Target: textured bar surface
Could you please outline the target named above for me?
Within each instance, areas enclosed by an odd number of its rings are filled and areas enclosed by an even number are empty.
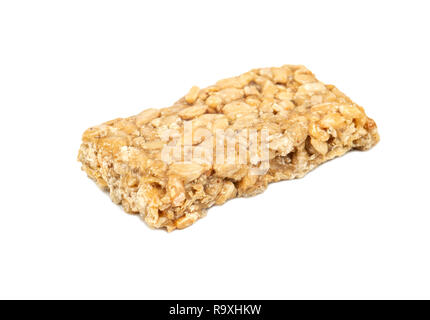
[[[268,183],[301,177],[321,163],[342,155],[351,149],[366,150],[375,145],[379,140],[375,122],[366,115],[363,108],[353,102],[333,85],[326,85],[316,79],[310,71],[302,66],[285,65],[279,68],[269,68],[255,69],[236,77],[220,80],[214,85],[204,89],[194,87],[182,98],[172,106],[162,109],[148,109],[135,116],[113,120],[91,128],[85,131],[78,157],[83,169],[100,187],[109,191],[111,199],[129,213],[139,213],[150,227],[165,228],[170,231],[187,227],[205,214],[206,209],[214,205],[219,205],[234,197],[251,196],[264,191]],[[189,144],[179,137],[173,137],[165,134],[169,129],[183,134],[185,124],[192,125],[192,129],[204,128],[210,131],[230,129],[235,130],[250,129],[259,130],[266,129],[269,133],[269,170],[263,175],[251,174],[251,169],[260,165],[248,157],[245,163],[225,164],[194,162],[183,163],[184,154],[166,163],[162,157],[163,147],[175,140],[193,150],[204,143],[204,137],[194,136]]]

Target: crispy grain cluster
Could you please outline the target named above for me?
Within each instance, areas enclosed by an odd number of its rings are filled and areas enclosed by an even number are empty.
[[[321,163],[343,154],[352,149],[367,150],[376,144],[379,139],[375,122],[366,116],[363,108],[354,103],[334,86],[320,83],[309,70],[302,66],[285,65],[279,68],[254,69],[239,76],[218,81],[215,85],[202,89],[193,86],[186,95],[172,106],[160,110],[148,109],[135,116],[113,120],[87,130],[83,135],[83,140],[78,157],[83,169],[99,186],[108,190],[113,201],[122,205],[127,212],[140,214],[151,227],[164,228],[170,231],[187,227],[203,216],[208,207],[222,204],[233,197],[250,196],[261,192],[272,182],[301,177]],[[186,125],[191,125],[194,133],[199,127],[211,131],[231,129],[235,131],[246,129],[268,130],[269,169],[262,175],[251,174],[251,169],[260,165],[248,157],[245,163],[223,163],[184,162],[184,151],[179,157],[166,161],[162,158],[163,148],[174,140],[192,152],[205,142],[204,136],[192,135],[191,143],[180,139]],[[169,130],[179,133],[175,136],[164,134]]]

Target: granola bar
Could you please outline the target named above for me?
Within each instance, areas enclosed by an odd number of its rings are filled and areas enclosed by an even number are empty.
[[[121,204],[126,212],[140,215],[150,227],[165,228],[170,231],[187,227],[203,216],[209,207],[222,204],[235,197],[251,196],[264,191],[269,183],[302,177],[321,163],[342,155],[351,149],[366,150],[375,145],[379,140],[375,122],[366,115],[363,108],[353,102],[333,85],[325,85],[303,66],[286,65],[278,68],[254,69],[239,76],[218,81],[215,85],[202,89],[193,86],[186,95],[170,107],[159,109],[148,109],[135,116],[116,119],[88,129],[84,134],[78,157],[84,171],[102,188],[108,190],[114,203]]]

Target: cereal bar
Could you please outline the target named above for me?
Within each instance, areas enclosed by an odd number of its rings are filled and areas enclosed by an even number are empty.
[[[281,67],[256,69],[235,77],[221,80],[204,90],[193,86],[186,95],[171,106],[161,109],[148,109],[134,116],[116,119],[88,129],[84,134],[78,157],[84,171],[102,188],[108,190],[113,203],[121,204],[126,212],[140,215],[149,226],[170,231],[187,227],[203,216],[209,207],[223,204],[229,199],[254,195],[264,191],[269,183],[302,177],[321,163],[342,155],[351,149],[366,150],[374,146],[379,140],[376,123],[364,113],[364,109],[353,102],[333,85],[327,85],[317,80],[313,74],[303,66],[287,65]]]

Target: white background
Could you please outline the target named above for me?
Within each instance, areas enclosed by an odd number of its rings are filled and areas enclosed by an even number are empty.
[[[429,9],[426,1],[164,1],[0,1],[0,111],[1,117],[0,298],[227,298],[345,298],[430,298],[429,121]],[[169,233],[149,229],[138,217],[126,214],[82,172],[76,159],[82,133],[88,127],[118,117],[133,115],[148,107],[166,107],[185,94],[192,85],[207,86],[219,79],[240,74],[256,67],[279,66],[285,64],[305,64],[323,82],[335,84],[365,109],[378,125],[382,141],[369,152],[354,152],[323,165],[302,179],[272,184],[265,193],[252,198],[234,200],[208,211],[208,216],[186,230]]]

